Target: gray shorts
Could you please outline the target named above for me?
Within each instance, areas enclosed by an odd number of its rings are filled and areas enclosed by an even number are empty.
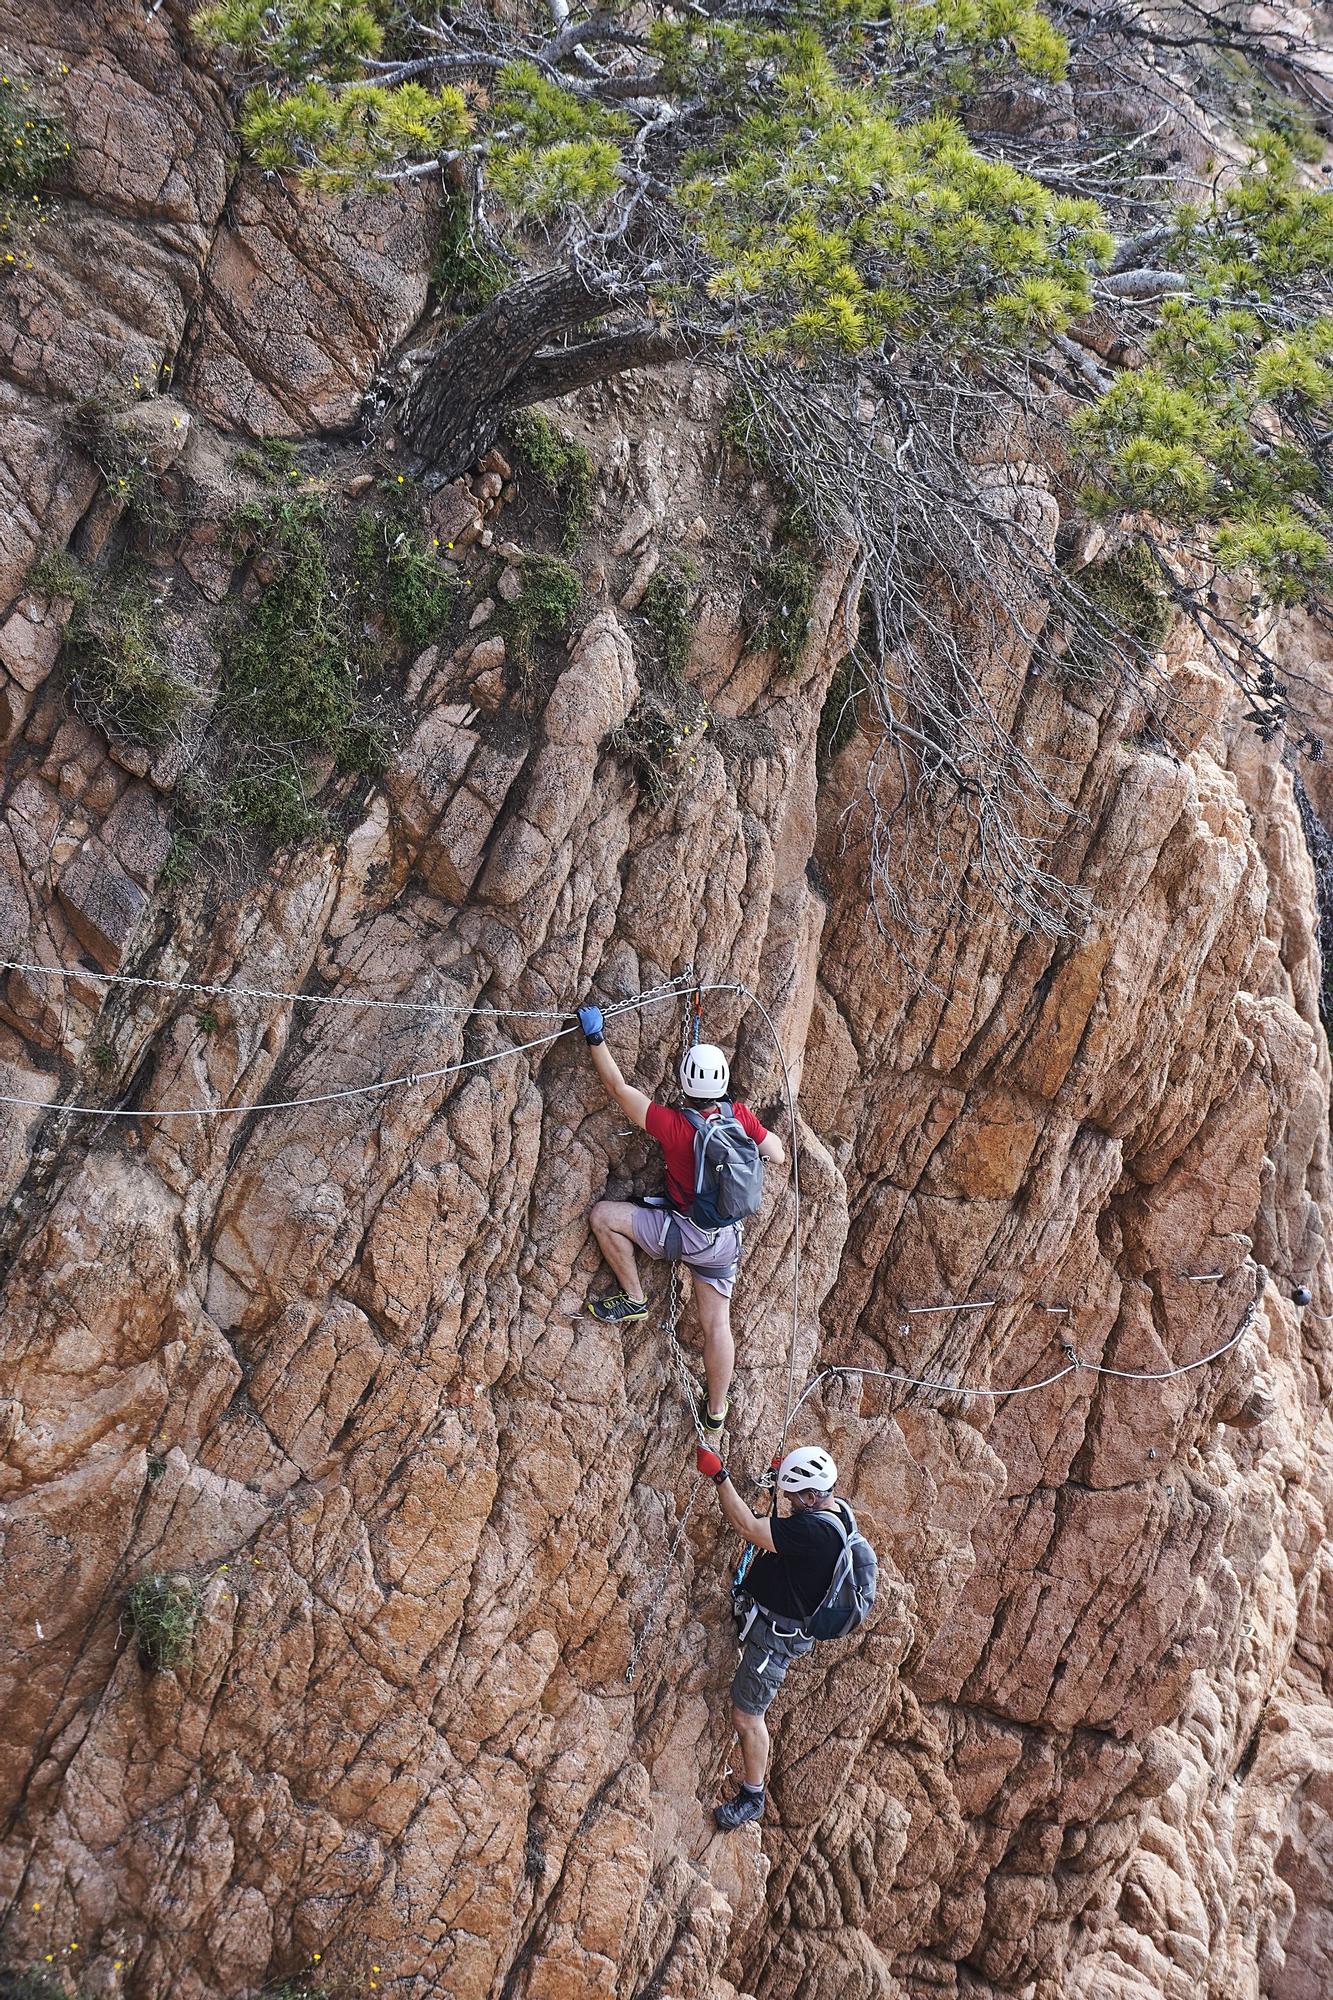
[[[740,1661],[730,1690],[733,1705],[747,1714],[764,1715],[776,1695],[792,1662],[804,1656],[813,1648],[814,1640],[801,1632],[787,1637],[789,1628],[784,1621],[779,1621],[783,1631],[777,1631],[762,1610],[758,1610],[745,1640]]]
[[[633,1204],[633,1235],[637,1246],[654,1259],[667,1259],[667,1233],[674,1222],[680,1238],[680,1258],[696,1277],[713,1288],[724,1298],[730,1298],[738,1270],[741,1248],[741,1232],[738,1224],[727,1224],[715,1231],[701,1229],[686,1217],[669,1209]]]

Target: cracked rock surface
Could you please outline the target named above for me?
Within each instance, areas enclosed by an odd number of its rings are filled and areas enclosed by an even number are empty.
[[[740,553],[773,531],[777,510],[719,445],[717,387],[681,372],[597,392],[554,414],[590,444],[600,475],[579,616],[535,701],[486,621],[417,659],[390,768],[352,797],[340,838],[285,853],[240,886],[169,883],[173,774],[74,715],[57,664],[61,608],[24,590],[34,551],[88,534],[105,497],[63,418],[112,372],[174,382],[187,470],[237,437],[341,430],[423,309],[431,221],[419,197],[339,215],[229,173],[224,96],[187,49],[176,10],[7,4],[0,31],[60,58],[78,166],[33,264],[5,293],[0,374],[1,954],[75,977],[9,971],[0,997],[2,1276],[0,1280],[0,1887],[9,1963],[80,1943],[95,1994],[229,2000],[321,1963],[332,1979],[460,2000],[736,2000],[1318,2000],[1333,1950],[1333,1445],[1328,1110],[1314,878],[1288,771],[1240,725],[1225,683],[1181,649],[1162,668],[1188,719],[1166,749],[1140,697],[996,665],[1028,753],[1071,812],[1053,860],[1087,905],[1072,942],[1022,935],[982,905],[961,925],[919,903],[909,963],[870,920],[861,734],[826,763],[818,736],[843,643],[848,560],[827,563],[796,671],[749,645]],[[994,1391],[1060,1379],[1016,1398],[924,1391],[844,1372],[806,1400],[793,1435],[827,1442],[883,1566],[874,1621],[794,1669],[776,1712],[771,1810],[762,1830],[714,1836],[710,1809],[729,1767],[730,1543],[705,1493],[667,1570],[666,1549],[694,1489],[693,1440],[665,1343],[660,1271],[650,1323],[617,1333],[579,1314],[599,1271],[585,1213],[596,1196],[649,1186],[652,1149],[604,1102],[576,1040],[468,1008],[544,1011],[650,992],[685,968],[753,989],[775,1021],[799,1097],[788,1135],[778,1055],[742,993],[708,995],[708,1035],[737,1049],[737,1088],[801,1149],[800,1290],[792,1345],[793,1187],[773,1174],[737,1289],[736,1466],[766,1464],[794,1384],[833,1364]],[[688,548],[704,577],[687,681],[713,718],[662,797],[623,747],[657,665],[637,603],[657,562]],[[125,1592],[146,1571],[187,1575],[201,1602],[189,1656],[154,1674],[126,1633]],[[652,1090],[668,1081],[682,1027],[674,999],[616,1016],[609,1037],[624,1070]],[[228,582],[215,539],[176,551],[199,629]],[[115,969],[351,1004],[107,987]],[[1055,503],[1030,468],[1011,499],[1052,535]],[[57,1101],[130,1105],[133,1120],[62,1117]],[[210,1114],[314,1096],[316,1107]]]

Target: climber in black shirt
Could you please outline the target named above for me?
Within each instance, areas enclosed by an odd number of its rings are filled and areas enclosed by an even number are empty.
[[[777,1472],[777,1492],[787,1497],[791,1510],[787,1515],[756,1516],[737,1493],[719,1456],[704,1446],[697,1451],[697,1468],[715,1482],[723,1515],[741,1536],[758,1550],[745,1578],[746,1613],[741,1629],[742,1657],[731,1687],[732,1721],[740,1743],[743,1781],[735,1797],[714,1809],[717,1826],[727,1832],[763,1815],[770,1738],[764,1717],[792,1662],[809,1652],[815,1641],[802,1629],[828,1593],[845,1542],[835,1527],[819,1518],[842,1507],[834,1495],[838,1469],[829,1453],[816,1446],[801,1446],[785,1455]]]

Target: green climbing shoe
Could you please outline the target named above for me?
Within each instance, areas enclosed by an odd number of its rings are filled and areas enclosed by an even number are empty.
[[[621,1326],[648,1319],[649,1311],[646,1299],[630,1299],[624,1291],[587,1302],[587,1310],[593,1318],[603,1324]]]
[[[697,1410],[700,1426],[707,1441],[713,1441],[721,1437],[730,1410],[730,1399],[726,1397],[721,1414],[714,1415],[709,1408],[707,1395],[699,1397]]]

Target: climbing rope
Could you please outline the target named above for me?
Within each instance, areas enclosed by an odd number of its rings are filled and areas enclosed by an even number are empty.
[[[460,1015],[486,1015],[502,1018],[572,1021],[574,1015],[552,1009],[524,1009],[384,999],[363,994],[348,995],[296,992],[241,985],[168,980],[78,967],[48,966],[29,962],[0,960],[0,972],[14,972],[66,981],[87,981],[213,997],[258,999],[320,1006],[393,1011],[436,1018]]]
[[[1232,1337],[1206,1355],[1172,1368],[1107,1368],[1103,1362],[1086,1362],[1066,1339],[1061,1343],[1066,1365],[1036,1382],[1020,1382],[1008,1388],[993,1388],[965,1382],[938,1382],[894,1368],[857,1368],[854,1363],[824,1368],[806,1384],[791,1410],[790,1423],[823,1383],[840,1378],[870,1378],[953,1398],[980,1396],[998,1404],[1052,1387],[1077,1373],[1109,1376],[1118,1382],[1169,1382],[1212,1364],[1241,1344],[1259,1311],[1268,1272],[1255,1265],[1255,1293]],[[632,1686],[642,1651],[662,1612],[673,1565],[703,1484],[698,1484],[671,1540],[671,1547],[652,1575],[652,1594],[623,1679]],[[996,1305],[998,1300],[953,1301],[939,1306],[921,1306],[921,1312],[958,1312]],[[747,1544],[733,1573],[733,1591],[741,1588],[756,1553],[754,1544]],[[1180,1272],[1187,1282],[1214,1282],[1226,1272]],[[760,1489],[773,1493],[773,1467],[756,1482]],[[1071,1312],[1071,1306],[1037,1306],[1037,1312]]]

